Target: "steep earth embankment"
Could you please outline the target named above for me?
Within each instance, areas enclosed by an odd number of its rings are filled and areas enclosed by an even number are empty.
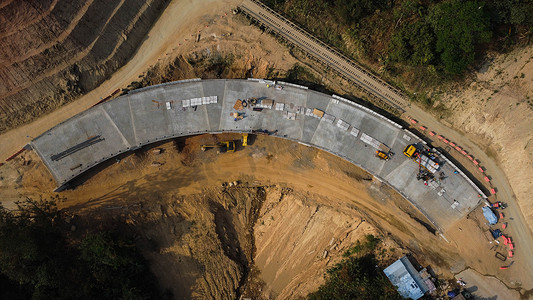
[[[96,87],[129,60],[167,4],[168,0],[111,0],[105,1],[83,0],[68,1],[64,0],[42,0],[38,1],[7,1],[0,8],[0,83],[0,133],[10,129],[51,111]]]
[[[53,180],[34,152],[25,152],[0,168],[0,193],[13,201],[28,197],[60,197],[60,206],[76,214],[87,215],[91,228],[109,224],[111,219],[125,220],[130,230],[137,233],[137,240],[164,287],[173,290],[177,297],[193,297],[210,298],[215,294],[230,298],[238,294],[259,299],[277,296],[281,298],[306,295],[322,283],[324,270],[334,265],[353,242],[368,233],[375,233],[388,245],[380,258],[387,262],[412,252],[423,267],[429,265],[442,278],[447,278],[467,268],[501,279],[505,284],[522,292],[530,287],[529,272],[521,257],[515,255],[512,273],[498,268],[500,264],[479,225],[483,218],[479,210],[450,231],[448,244],[432,231],[424,217],[406,200],[370,175],[346,161],[319,150],[281,139],[251,135],[248,147],[239,147],[235,153],[218,154],[214,151],[200,151],[200,145],[239,139],[238,134],[196,136],[152,146],[163,151],[144,149],[119,157],[120,161],[111,160],[81,177],[76,188],[58,194],[52,193]],[[229,186],[228,182],[236,181],[237,185]],[[84,226],[76,224],[81,232]]]
[[[482,147],[487,154],[497,161],[504,171],[515,194],[522,212],[528,223],[530,229],[533,230],[533,202],[530,196],[533,185],[533,47],[527,47],[504,55],[500,55],[490,58],[480,70],[473,74],[474,78],[467,87],[457,87],[454,92],[445,93],[441,98],[441,102],[449,108],[451,112],[445,119],[454,127],[463,132],[473,141]],[[491,169],[486,170],[491,176]]]

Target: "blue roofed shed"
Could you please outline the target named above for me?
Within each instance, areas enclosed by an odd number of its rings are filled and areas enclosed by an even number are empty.
[[[418,299],[424,295],[429,289],[427,285],[423,281],[421,277],[409,260],[406,255],[395,262],[384,270],[385,275],[388,277],[392,284],[396,286],[398,291],[400,295],[406,298],[414,299]]]

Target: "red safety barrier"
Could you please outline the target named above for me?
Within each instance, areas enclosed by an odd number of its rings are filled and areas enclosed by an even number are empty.
[[[502,224],[502,229],[506,229],[507,225],[506,221],[505,223]]]
[[[480,166],[478,169],[482,174],[484,171]]]
[[[461,151],[462,149],[460,146],[456,146],[455,148],[457,151]]]
[[[416,124],[419,122],[413,119],[409,120],[412,122],[410,123]]]
[[[434,136],[436,133],[433,131],[429,131],[429,135],[432,136]]]
[[[499,213],[500,219],[504,219],[504,214],[501,212]],[[509,241],[510,243],[510,239],[509,237]]]
[[[508,245],[511,250],[514,250],[514,246],[513,243],[509,243]]]
[[[451,147],[455,147],[456,145],[456,144],[450,141],[449,144]]]
[[[511,258],[513,257],[513,251],[509,250],[511,251],[508,251],[508,257]]]
[[[23,148],[21,149],[9,157],[5,160],[6,162],[11,160],[21,153],[26,149]]]
[[[467,152],[463,150],[460,152],[464,155],[467,155]]]
[[[440,135],[438,135],[437,138],[441,140],[444,138]]]
[[[496,194],[496,190],[493,188],[492,187],[491,192],[494,196]]]
[[[479,161],[477,160],[473,160],[473,162],[475,165],[479,165]]]
[[[508,269],[508,267],[506,266],[501,266],[500,269],[503,270]]]
[[[508,245],[508,243],[509,243],[507,239],[503,234],[502,237],[504,241],[504,245]]]
[[[428,127],[422,126],[419,127],[420,130],[425,131],[427,128]]]
[[[473,160],[473,157],[469,155],[466,157],[470,160]]]
[[[486,175],[484,178],[486,182],[489,182],[490,180]]]
[[[443,143],[447,144],[449,141],[446,139],[444,138],[442,139]]]

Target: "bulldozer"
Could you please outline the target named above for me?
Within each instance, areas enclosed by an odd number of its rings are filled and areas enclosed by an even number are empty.
[[[216,148],[218,153],[231,152],[235,152],[235,145],[234,141],[226,141],[215,144],[213,144],[201,145],[201,150],[204,151],[211,148]]]

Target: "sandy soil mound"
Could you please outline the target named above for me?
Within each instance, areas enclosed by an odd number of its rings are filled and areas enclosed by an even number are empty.
[[[533,64],[533,47],[527,47],[505,55],[489,58],[482,68],[474,74],[474,78],[467,87],[459,87],[453,92],[444,94],[441,101],[453,112],[447,116],[447,121],[454,127],[467,134],[470,139],[482,147],[488,155],[497,160],[508,178],[521,209],[531,229],[533,230],[533,202],[530,196],[530,192],[533,187]]]
[[[38,1],[8,1],[0,7],[0,23],[3,25],[0,30],[0,93],[0,132],[23,123],[52,110],[80,95],[95,88],[128,61],[166,5],[167,0],[114,0],[104,1],[82,0],[71,1],[63,0],[42,0]]]
[[[0,193],[13,201],[27,197],[59,197],[60,205],[75,214],[86,216],[91,228],[108,225],[110,219],[117,219],[137,235],[138,242],[164,287],[172,290],[180,298],[212,298],[214,294],[227,298],[242,295],[258,299],[272,297],[300,297],[314,290],[322,282],[324,270],[339,261],[349,245],[368,233],[377,233],[391,251],[380,252],[380,260],[397,259],[405,253],[413,253],[423,267],[429,265],[442,278],[448,278],[468,268],[499,279],[508,286],[522,293],[531,287],[530,276],[521,256],[515,255],[512,273],[499,269],[500,263],[493,253],[504,251],[489,242],[481,213],[477,211],[456,225],[447,235],[449,244],[433,232],[422,215],[402,197],[364,171],[339,158],[319,150],[281,139],[259,136],[250,138],[248,147],[239,147],[235,153],[219,154],[214,151],[201,152],[199,145],[231,139],[237,141],[241,135],[228,133],[221,135],[203,135],[152,145],[157,151],[147,148],[120,157],[119,164],[113,159],[79,179],[79,186],[56,195],[50,192],[54,187],[51,177],[34,152],[23,152],[19,157],[0,168]]]
[[[273,193],[269,193],[263,206],[262,214],[257,223],[255,229],[257,249],[255,263],[261,271],[260,278],[268,283],[263,294],[269,298],[292,299],[299,297],[305,297],[310,291],[314,291],[324,282],[323,277],[324,270],[336,263],[346,250],[367,234],[377,234],[376,228],[368,223],[354,208],[332,205],[330,201],[317,195],[312,196],[296,193],[289,189],[282,189]]]

